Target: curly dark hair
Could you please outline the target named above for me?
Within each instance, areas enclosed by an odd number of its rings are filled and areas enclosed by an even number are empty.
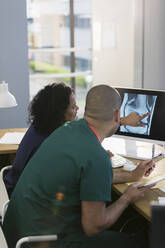
[[[48,135],[52,132],[57,128],[64,124],[65,120],[65,114],[70,102],[70,97],[73,91],[71,87],[62,82],[60,83],[54,83],[46,86],[37,93],[37,94],[32,100],[30,104],[28,109],[29,111],[29,122],[33,124],[36,130],[41,134],[48,134]]]

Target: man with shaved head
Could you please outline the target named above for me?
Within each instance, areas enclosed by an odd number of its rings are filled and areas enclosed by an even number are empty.
[[[111,189],[112,183],[116,182],[137,181],[143,176],[149,175],[154,165],[154,161],[147,161],[141,162],[137,168],[132,172],[113,172],[108,152],[100,145],[103,139],[114,134],[118,127],[120,122],[120,109],[121,101],[119,93],[114,89],[107,85],[99,85],[90,89],[87,95],[84,118],[66,124],[55,131],[47,138],[29,162],[22,175],[11,198],[4,221],[3,227],[9,248],[14,247],[17,240],[22,237],[29,235],[36,235],[57,234],[59,239],[52,244],[48,244],[44,247],[69,248],[109,248],[113,247],[117,248],[122,247],[122,248],[137,247],[129,237],[122,233],[112,232],[111,228],[129,204],[134,202],[144,195],[144,194],[150,187],[140,187],[136,184],[130,185],[120,198],[114,203],[111,202]]]
[[[100,85],[93,87],[88,93],[86,98],[85,115],[86,116],[99,120],[104,121],[108,120],[113,119],[115,111],[120,109],[121,102],[121,98],[119,94],[116,90],[111,87],[107,85]]]

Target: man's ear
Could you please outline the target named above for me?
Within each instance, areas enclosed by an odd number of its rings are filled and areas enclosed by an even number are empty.
[[[115,122],[119,123],[120,121],[120,109],[118,110],[116,110],[115,115]]]

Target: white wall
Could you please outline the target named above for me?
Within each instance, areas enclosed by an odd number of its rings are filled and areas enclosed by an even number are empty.
[[[18,107],[10,108],[0,109],[0,128],[27,127],[27,108],[29,101],[29,93],[28,70],[27,47],[27,38],[26,15],[26,0],[13,0],[15,1],[7,0],[0,0],[0,81],[5,80],[9,85],[9,89],[14,95],[18,103]]]
[[[158,89],[165,90],[165,0],[111,0],[93,0],[93,45],[94,49],[93,56],[93,66],[94,82],[97,83],[110,83],[114,85],[127,86],[139,88],[154,89]],[[116,34],[117,39],[116,48],[104,48],[103,43],[104,36],[103,27],[105,22],[116,23],[117,27]],[[133,16],[132,7],[134,2],[135,12]],[[95,24],[97,24],[97,33],[95,30]],[[98,26],[101,29],[99,34]]]
[[[132,87],[133,83],[134,57],[134,10],[133,0],[93,0],[93,5],[92,9],[93,17],[93,80],[95,84],[104,83],[108,83],[115,86],[128,86]]]
[[[165,0],[145,0],[144,31],[144,78],[143,80],[144,88],[149,89],[158,89],[165,90]]]
[[[134,69],[133,67],[134,73],[134,87],[137,88],[142,88],[143,84],[143,80],[144,72],[143,68],[144,66],[144,25],[143,27],[144,21],[144,8],[143,10],[144,4],[144,0],[135,0],[134,2],[135,6],[134,11]]]

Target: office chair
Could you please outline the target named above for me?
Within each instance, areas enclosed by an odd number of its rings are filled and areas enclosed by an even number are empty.
[[[3,167],[0,171],[0,175],[3,179],[4,177],[4,172],[11,169],[12,167],[12,165],[7,166]]]
[[[31,242],[43,242],[56,241],[57,239],[57,235],[43,235],[39,236],[30,236],[22,238],[17,242],[15,248],[21,248],[24,243]],[[5,248],[9,248],[8,247],[3,231],[1,227],[0,228],[0,241],[1,247]]]
[[[9,199],[7,191],[3,180],[3,176],[4,172],[9,166],[8,166],[4,168],[0,171],[0,210],[1,222],[3,222],[5,211],[6,213],[7,206],[9,202]]]
[[[3,232],[1,226],[0,227],[0,243],[3,248],[8,248],[7,245]]]
[[[150,247],[153,248],[164,248],[165,246],[165,233],[164,229],[165,217],[165,206],[163,203],[162,205],[157,203],[153,203],[151,207],[151,213],[152,215],[151,220],[151,224],[150,241]]]
[[[5,185],[3,180],[4,174],[5,171],[10,169],[13,166],[7,166],[3,168],[2,168],[0,172],[0,209],[1,223],[3,223],[4,217],[9,203],[9,199]],[[19,240],[18,241],[15,248],[21,248],[22,244],[29,242],[41,242],[56,241],[58,237],[56,236],[58,235],[41,235],[37,236],[30,236],[24,237]],[[0,225],[0,243],[3,248],[8,248],[8,246],[2,230],[2,228]]]

